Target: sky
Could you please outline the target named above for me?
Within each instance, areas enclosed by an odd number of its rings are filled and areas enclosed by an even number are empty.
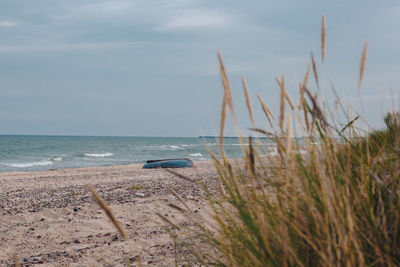
[[[252,96],[257,127],[264,128],[266,123],[256,98],[258,93],[274,112],[279,110],[279,90],[274,77],[285,73],[289,95],[297,102],[298,82],[302,80],[310,60],[310,52],[314,53],[320,73],[323,94],[332,102],[330,80],[334,84],[344,104],[350,104],[367,119],[372,127],[380,127],[383,113],[399,107],[400,71],[400,2],[396,0],[379,1],[367,0],[338,1],[316,0],[246,1],[226,0],[114,0],[61,1],[1,0],[0,5],[0,134],[90,135],[135,136],[192,136],[217,134],[223,93],[216,50],[221,51],[232,87],[236,114],[243,130],[250,126],[240,79],[244,74]],[[357,87],[362,49],[365,41],[369,42],[367,67],[361,91]],[[327,35],[325,64],[321,62],[320,34],[322,14],[326,14]],[[235,128],[229,122],[226,135],[235,135]],[[315,83],[310,80],[310,89],[316,91]],[[359,91],[364,104],[362,109]]]

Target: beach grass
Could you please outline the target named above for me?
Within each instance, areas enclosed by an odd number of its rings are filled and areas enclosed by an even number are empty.
[[[195,248],[201,244],[209,249],[192,249],[192,257],[186,260],[192,265],[198,264],[224,266],[400,266],[400,113],[390,111],[384,118],[385,128],[380,130],[363,130],[356,125],[360,121],[361,115],[351,117],[338,97],[335,108],[330,109],[320,95],[314,93],[308,83],[311,67],[318,92],[321,84],[315,57],[311,53],[311,63],[307,69],[303,82],[299,84],[300,103],[294,107],[286,90],[285,77],[276,78],[281,93],[279,114],[274,116],[264,101],[258,96],[261,107],[265,114],[269,127],[264,129],[256,128],[248,89],[244,77],[242,81],[246,103],[253,132],[264,135],[276,143],[277,155],[263,153],[261,141],[254,143],[252,136],[248,138],[248,145],[243,145],[244,159],[239,165],[227,157],[222,148],[227,109],[234,116],[230,87],[221,55],[218,51],[224,94],[221,114],[220,143],[220,152],[218,156],[210,152],[219,175],[220,193],[208,196],[216,229],[211,229],[199,221],[197,225],[197,237],[191,246]],[[366,42],[362,53],[358,85],[360,91],[366,67],[368,43]],[[325,60],[326,21],[325,14],[322,19],[321,42],[321,62]],[[338,115],[341,110],[348,120],[341,124]]]

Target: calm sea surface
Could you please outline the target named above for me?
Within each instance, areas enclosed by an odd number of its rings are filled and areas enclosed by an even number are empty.
[[[195,161],[209,159],[207,148],[214,152],[218,152],[218,144],[216,138],[184,138],[162,137],[117,137],[43,136],[0,135],[0,172],[37,171],[44,170],[72,168],[94,166],[100,166],[121,165],[135,163],[143,163],[147,160],[152,159],[187,157]],[[225,140],[225,150],[229,157],[234,158],[242,157],[242,154],[238,138],[229,138]]]

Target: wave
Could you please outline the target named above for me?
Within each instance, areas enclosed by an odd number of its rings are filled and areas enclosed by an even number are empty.
[[[62,157],[52,157],[54,158],[49,158],[50,161],[58,161],[56,162],[61,161],[62,161]]]
[[[180,144],[178,145],[142,145],[135,148],[135,149],[140,151],[149,150],[153,151],[162,150],[184,150],[188,148],[189,147],[204,147],[204,144]],[[216,144],[210,144],[213,146]]]
[[[200,146],[204,147],[204,144],[202,143],[198,144],[182,144],[179,146],[184,147],[195,147]]]
[[[51,161],[46,160],[44,161],[34,162],[16,163],[1,163],[1,165],[3,165],[16,168],[24,168],[38,166],[52,165],[54,163]]]
[[[202,154],[200,153],[192,153],[194,154],[189,154],[190,156],[197,157],[202,157]]]
[[[235,144],[231,144],[227,143],[223,145],[230,146],[241,146],[243,145],[239,143]],[[246,146],[250,145],[247,143],[242,144],[245,146]]]
[[[170,145],[166,147],[168,147],[168,148],[173,150],[184,149],[182,147],[174,145]]]
[[[113,156],[113,153],[107,152],[105,153],[101,153],[95,154],[85,153],[84,156],[89,157],[94,157],[96,158],[103,157],[101,158]]]

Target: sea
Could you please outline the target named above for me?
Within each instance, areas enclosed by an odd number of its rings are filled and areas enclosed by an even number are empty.
[[[100,166],[125,165],[135,163],[145,163],[146,160],[187,157],[195,161],[207,160],[210,159],[208,150],[218,153],[218,139],[214,137],[114,137],[92,136],[44,136],[22,135],[0,135],[0,172],[25,172],[60,169]],[[239,158],[243,156],[241,146],[238,138],[231,137],[225,139],[224,148],[226,154],[231,158]],[[272,142],[265,139],[257,142],[273,145]]]

